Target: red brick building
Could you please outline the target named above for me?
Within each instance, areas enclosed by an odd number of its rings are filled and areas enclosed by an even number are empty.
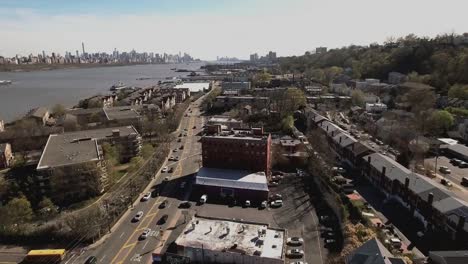
[[[212,136],[205,136],[201,138],[202,146],[203,166],[211,168],[236,169],[254,171],[263,171],[267,176],[270,175],[271,163],[271,135],[263,133],[263,128],[254,128],[247,130],[238,129]]]

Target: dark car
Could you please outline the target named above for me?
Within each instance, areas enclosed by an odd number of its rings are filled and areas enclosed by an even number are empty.
[[[159,210],[160,209],[166,208],[166,207],[168,203],[168,202],[169,201],[165,200],[162,202],[161,203],[159,206]]]
[[[186,201],[185,202],[181,202],[179,205],[179,208],[191,208],[192,204],[190,202]]]
[[[166,214],[164,215],[159,219],[157,223],[158,225],[162,225],[166,223],[168,218],[168,215]]]
[[[94,256],[90,256],[85,262],[85,264],[94,264],[98,262],[98,259]]]
[[[156,189],[151,192],[151,196],[154,198],[159,196],[159,191],[160,190]]]
[[[168,173],[172,173],[174,170],[172,166],[170,169],[169,167]]]

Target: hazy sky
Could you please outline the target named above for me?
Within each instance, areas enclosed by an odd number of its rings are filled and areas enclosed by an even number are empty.
[[[110,52],[115,48],[121,51],[128,51],[132,49],[139,51],[176,53],[182,51],[203,59],[213,59],[217,56],[235,56],[241,58],[248,58],[249,54],[256,52],[262,55],[270,50],[276,51],[278,56],[299,55],[318,46],[340,47],[352,44],[364,45],[374,42],[384,42],[388,36],[398,37],[413,33],[422,36],[434,36],[441,33],[459,33],[468,32],[468,1],[462,0],[282,0],[136,0],[129,1],[119,0],[0,0],[0,55],[7,56],[37,54],[44,50],[48,53],[81,50],[81,42],[85,43],[87,52],[105,51]]]

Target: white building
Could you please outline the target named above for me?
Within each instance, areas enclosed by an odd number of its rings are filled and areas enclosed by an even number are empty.
[[[383,112],[387,110],[387,105],[382,103],[366,103],[365,110],[366,108],[366,112],[375,113],[379,113]]]
[[[180,84],[175,86],[176,90],[178,88],[188,88],[190,91],[195,93],[198,92],[205,90],[209,90],[211,86],[211,83],[207,82],[185,82],[187,83]]]
[[[266,225],[240,222],[220,219],[208,218],[194,217],[175,242],[177,246],[179,254],[189,258],[192,262],[209,263],[275,264],[284,264],[285,246],[285,231],[283,230],[270,228]]]

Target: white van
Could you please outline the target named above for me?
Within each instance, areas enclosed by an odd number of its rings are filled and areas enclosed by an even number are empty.
[[[392,238],[389,240],[391,244],[394,248],[401,248],[402,244],[400,239],[396,238]]]

